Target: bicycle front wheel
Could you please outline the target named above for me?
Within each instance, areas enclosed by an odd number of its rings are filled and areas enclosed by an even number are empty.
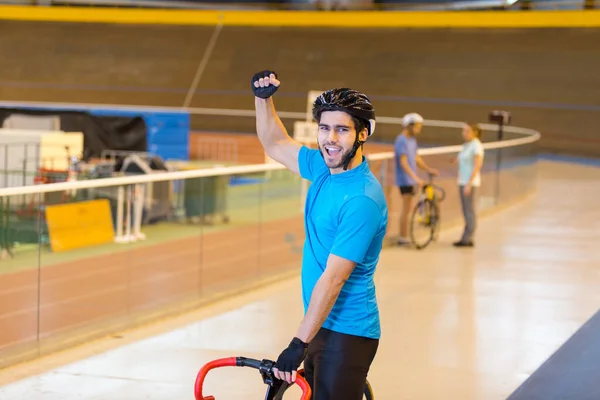
[[[415,206],[411,218],[411,225],[410,230],[411,240],[417,249],[422,249],[428,246],[435,238],[439,221],[439,209],[436,203],[428,199],[421,199]]]

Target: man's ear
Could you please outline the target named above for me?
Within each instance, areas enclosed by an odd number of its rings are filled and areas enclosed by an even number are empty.
[[[359,140],[365,142],[367,140],[368,136],[368,128],[364,128],[360,133],[359,136]]]

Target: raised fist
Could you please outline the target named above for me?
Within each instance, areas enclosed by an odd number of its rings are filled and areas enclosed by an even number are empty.
[[[280,85],[280,82],[277,78],[277,74],[273,71],[268,70],[264,70],[255,74],[252,78],[251,87],[256,97],[266,99],[272,96],[278,89]]]

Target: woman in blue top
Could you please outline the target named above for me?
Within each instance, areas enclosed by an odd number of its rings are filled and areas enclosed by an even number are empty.
[[[457,179],[465,225],[464,231],[461,239],[452,245],[459,247],[473,247],[473,237],[476,227],[476,219],[474,199],[477,189],[481,184],[481,178],[480,173],[484,157],[484,149],[481,140],[481,128],[476,124],[466,124],[462,132],[464,143],[462,149],[457,156],[458,168],[458,179]]]

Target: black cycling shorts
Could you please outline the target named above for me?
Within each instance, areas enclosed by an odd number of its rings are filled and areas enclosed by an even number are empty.
[[[304,362],[305,378],[311,387],[313,394],[311,400],[362,400],[368,371],[377,351],[379,340],[339,333],[326,329],[322,327],[309,345],[307,357]]]
[[[411,194],[412,196],[415,192],[415,190],[414,186],[399,186],[400,193],[403,195],[407,194]]]

